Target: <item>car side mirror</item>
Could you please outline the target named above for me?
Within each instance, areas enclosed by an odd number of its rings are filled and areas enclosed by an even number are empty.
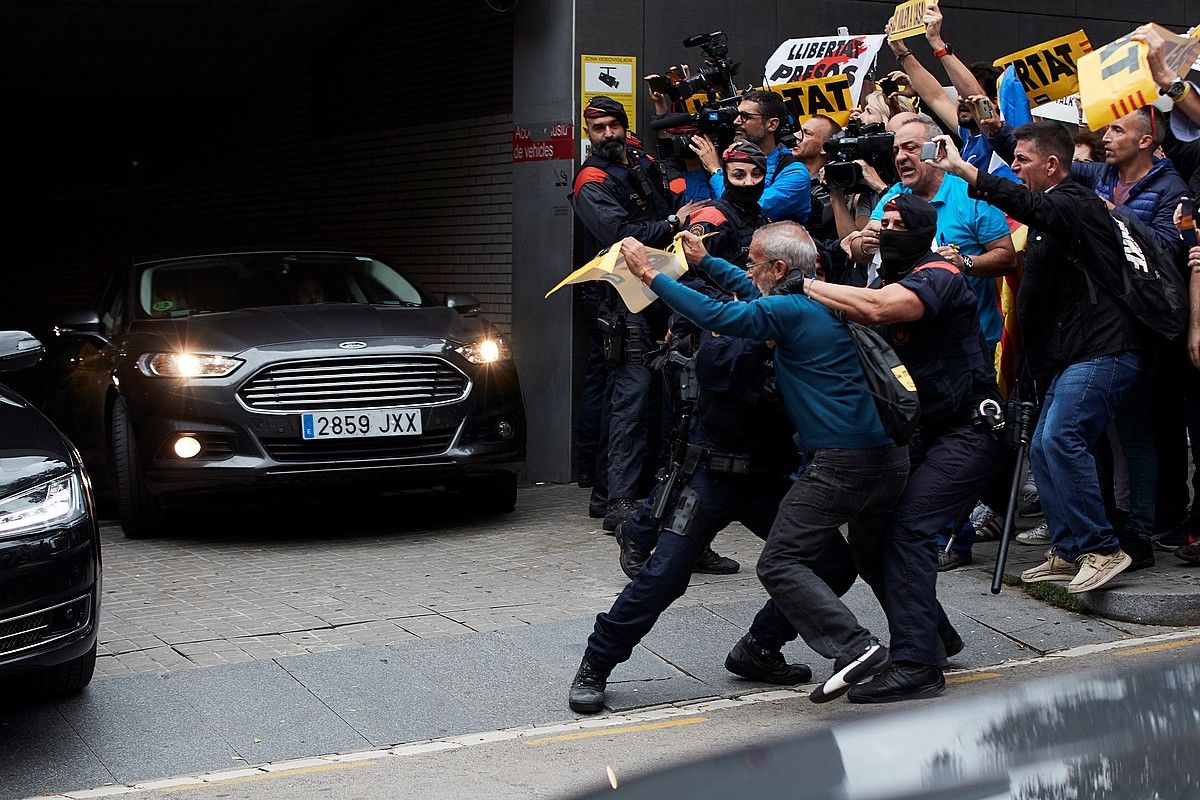
[[[103,334],[103,327],[97,312],[89,311],[76,312],[64,315],[54,327],[55,336],[62,339],[70,339],[90,341],[98,346],[104,346],[108,344],[108,340]]]
[[[446,295],[445,300],[445,305],[450,308],[465,316],[474,316],[478,315],[481,305],[479,301],[474,295],[462,293],[451,293]]]
[[[36,365],[41,359],[44,353],[44,349],[42,343],[28,332],[22,331],[0,331],[0,370],[5,372],[25,369]]]

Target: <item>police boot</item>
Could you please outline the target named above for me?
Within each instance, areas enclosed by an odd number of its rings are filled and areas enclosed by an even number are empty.
[[[569,707],[577,713],[592,714],[600,712],[604,707],[604,695],[607,682],[608,672],[600,670],[592,665],[585,656],[582,661],[569,689]]]
[[[609,505],[608,500],[604,493],[597,487],[593,487],[589,501],[589,518],[603,518],[607,515]]]
[[[620,523],[614,532],[614,536],[620,548],[619,564],[622,570],[630,580],[634,580],[639,574],[651,555],[651,551],[644,549],[625,534],[625,523]]]
[[[616,527],[627,519],[640,505],[639,501],[631,499],[618,499],[610,502],[607,513],[604,518],[602,526],[604,531],[611,532],[615,531]]]
[[[788,664],[779,651],[764,648],[748,632],[735,645],[727,657],[725,664],[727,670],[744,678],[779,685],[796,685],[810,680],[812,675],[811,668],[804,663]]]
[[[720,575],[737,573],[740,569],[740,564],[734,559],[722,556],[715,552],[711,547],[708,547],[698,555],[693,568],[693,572],[698,573]]]

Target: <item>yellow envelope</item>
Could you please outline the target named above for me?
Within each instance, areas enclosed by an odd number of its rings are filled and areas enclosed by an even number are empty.
[[[1092,130],[1097,130],[1126,115],[1153,102],[1159,95],[1147,61],[1148,46],[1141,42],[1133,41],[1131,33],[1082,57],[1078,62],[1080,91],[1087,123]],[[1164,58],[1169,70],[1176,74],[1185,74],[1200,53],[1200,41],[1175,34],[1160,26],[1154,25],[1155,30],[1165,39]]]
[[[614,285],[621,298],[631,313],[641,312],[657,299],[657,295],[640,281],[628,270],[618,242],[596,256],[593,260],[571,273],[546,294],[547,298],[563,286],[594,280],[604,280]],[[647,255],[653,268],[675,280],[686,272],[688,267],[684,254],[672,244],[669,250],[646,248]]]

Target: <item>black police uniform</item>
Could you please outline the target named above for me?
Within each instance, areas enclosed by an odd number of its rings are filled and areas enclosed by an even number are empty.
[[[700,388],[685,457],[692,470],[677,502],[666,511],[663,532],[651,513],[653,498],[643,502],[623,524],[621,535],[652,555],[606,613],[599,614],[584,659],[605,677],[617,664],[624,662],[670,604],[685,592],[695,559],[731,521],[739,521],[764,540],[773,524],[781,500],[791,486],[790,474],[799,461],[791,437],[792,428],[774,385],[772,352],[764,343],[703,333],[696,359],[696,377]],[[797,634],[770,600],[756,618],[751,633],[761,647],[776,652]],[[841,595],[850,588],[857,574],[848,546],[825,559],[821,577]]]
[[[605,389],[596,391],[600,373],[597,354],[591,352],[583,392],[588,399],[600,394],[606,397],[598,440],[593,499],[634,499],[644,496],[643,464],[647,463],[647,449],[655,394],[653,375],[644,363],[645,355],[653,350],[653,343],[665,333],[667,312],[657,303],[638,315],[629,313],[611,286],[602,284],[603,296],[597,303],[599,331],[594,335],[608,366]],[[667,247],[676,231],[667,219],[675,207],[664,176],[653,160],[634,144],[626,145],[628,165],[589,156],[576,175],[571,199],[581,229],[577,231],[577,251],[592,255],[630,235],[650,247]]]
[[[955,523],[964,508],[982,494],[1002,465],[1002,451],[997,437],[976,418],[981,401],[1001,402],[993,368],[978,321],[975,294],[964,275],[934,252],[918,258],[914,268],[898,282],[915,293],[926,309],[922,319],[888,326],[891,343],[916,384],[921,406],[920,426],[910,445],[910,476],[894,516],[891,540],[883,564],[892,661],[935,667],[938,663],[938,629],[941,609],[936,599],[937,534]]]

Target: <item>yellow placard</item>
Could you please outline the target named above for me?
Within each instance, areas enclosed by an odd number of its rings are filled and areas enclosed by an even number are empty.
[[[1069,34],[997,59],[993,64],[1002,69],[1012,66],[1028,97],[1031,106],[1038,106],[1073,95],[1079,91],[1078,60],[1091,51],[1091,45],[1083,29]]]
[[[936,0],[908,0],[897,7],[890,21],[891,25],[888,41],[895,41],[925,33],[926,28],[923,18],[928,6],[932,4],[936,5]]]
[[[797,125],[810,118],[819,114],[829,117],[844,126],[849,121],[851,112],[855,106],[852,95],[852,77],[845,75],[836,75],[831,77],[793,83],[773,85],[770,90],[782,96]]]
[[[612,284],[631,313],[640,313],[657,299],[657,295],[646,286],[628,270],[618,241],[597,255],[593,260],[571,273],[546,294],[546,298],[566,285],[595,280],[603,280]],[[689,269],[683,251],[674,242],[665,250],[646,248],[646,254],[652,268],[675,280]]]
[[[1081,58],[1078,63],[1080,91],[1084,112],[1091,130],[1097,130],[1134,111],[1153,102],[1158,96],[1158,87],[1153,78],[1147,62],[1148,45],[1131,39],[1131,33]],[[1164,60],[1171,73],[1185,74],[1200,53],[1200,41],[1172,33],[1161,26],[1153,25],[1165,41]]]
[[[581,116],[592,98],[601,95],[610,97],[623,105],[629,120],[628,130],[633,131],[637,129],[637,81],[636,56],[581,55]],[[590,155],[590,149],[586,123],[581,122],[583,149],[583,159]]]

